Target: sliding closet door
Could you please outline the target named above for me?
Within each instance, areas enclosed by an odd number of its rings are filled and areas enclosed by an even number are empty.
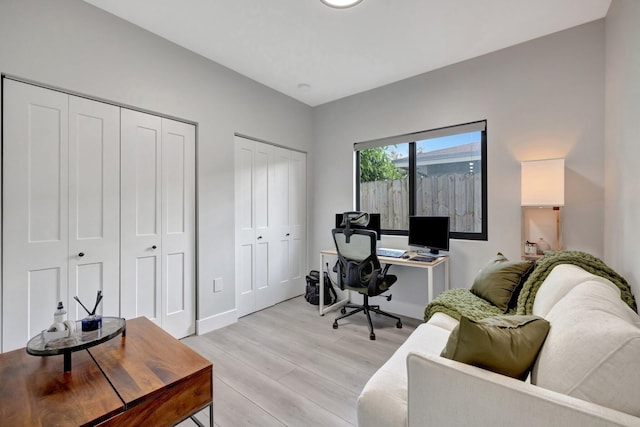
[[[162,126],[162,244],[161,248],[163,269],[162,276],[162,327],[174,336],[180,338],[195,333],[195,217],[195,126],[167,119],[162,119]]]
[[[275,152],[273,192],[272,190],[273,199],[272,203],[273,209],[273,215],[277,232],[277,242],[272,253],[272,260],[275,271],[274,289],[280,301],[287,299],[290,286],[291,254],[292,250],[291,243],[291,229],[290,225],[291,217],[290,195],[292,183],[290,165],[291,151],[276,146]]]
[[[237,306],[239,317],[275,304],[278,300],[272,287],[273,279],[272,257],[273,243],[272,205],[274,146],[240,137],[235,138],[235,165],[236,247],[236,264]]]
[[[274,213],[273,217],[276,223],[277,237],[277,245],[272,257],[276,274],[276,291],[280,301],[299,295],[304,291],[304,286],[306,250],[306,228],[305,224],[306,212],[306,154],[281,148],[276,148],[274,165],[275,175],[274,186],[275,190],[271,192],[275,197],[273,205]]]
[[[5,79],[4,89],[3,136],[3,332],[3,352],[25,346],[30,337],[49,327],[57,301],[68,301],[67,273],[68,243],[68,180],[67,176],[68,156],[68,95]]]
[[[290,236],[289,287],[285,292],[287,298],[292,298],[304,292],[306,279],[306,257],[307,253],[306,232],[306,154],[300,152],[292,151],[290,161],[290,170],[291,184],[289,189],[290,199],[290,221],[289,228]]]
[[[145,316],[179,339],[195,332],[195,126],[131,110],[121,109],[121,304],[123,317]]]
[[[304,285],[306,250],[305,238],[306,234],[305,218],[306,214],[306,158],[304,154],[241,137],[235,137],[235,146],[236,270],[237,302],[238,315],[243,316],[303,293]]]
[[[87,314],[72,298],[75,294],[87,305],[93,305],[98,290],[103,291],[103,299],[97,312],[105,315],[118,316],[120,312],[119,260],[120,190],[119,181],[120,109],[116,106],[72,96],[69,99],[69,303],[68,311],[70,319],[81,319]]]
[[[24,346],[29,338],[49,327],[58,301],[62,301],[70,319],[78,319],[87,315],[72,298],[76,296],[92,307],[98,289],[103,291],[104,298],[98,312],[108,315],[119,315],[119,109],[113,106],[11,80],[5,78],[4,109],[3,174],[3,351]]]
[[[161,117],[121,108],[121,293],[121,315],[126,318],[144,316],[161,326],[161,219],[161,133]]]

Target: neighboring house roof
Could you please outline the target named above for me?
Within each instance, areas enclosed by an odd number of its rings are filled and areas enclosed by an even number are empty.
[[[474,142],[472,143],[464,144],[442,149],[417,154],[417,167],[436,164],[453,163],[467,161],[475,161],[481,159],[481,142]],[[408,160],[407,156],[402,158],[394,159],[393,162],[398,168],[408,169]]]

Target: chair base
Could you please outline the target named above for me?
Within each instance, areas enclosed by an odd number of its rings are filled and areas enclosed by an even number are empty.
[[[350,304],[346,304],[341,310],[342,316],[337,317],[334,321],[333,326],[334,330],[338,328],[338,320],[345,318],[360,312],[364,312],[367,318],[370,334],[370,340],[374,340],[376,339],[370,312],[373,312],[396,320],[396,328],[402,328],[402,323],[400,318],[391,314],[380,310],[380,305],[369,305],[367,295],[363,295],[364,300],[362,305]],[[346,313],[346,308],[354,308],[354,310]]]

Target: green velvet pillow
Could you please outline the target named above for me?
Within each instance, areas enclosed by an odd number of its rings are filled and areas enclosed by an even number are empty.
[[[506,311],[513,292],[517,286],[522,276],[530,267],[532,261],[509,261],[503,254],[499,253],[487,264],[483,267],[476,277],[471,288],[472,293],[490,302],[502,310]]]
[[[548,333],[550,327],[549,322],[540,317],[520,315],[507,315],[490,317],[476,321],[471,320],[463,316],[458,326],[453,329],[441,356],[522,380],[526,378],[535,361]]]

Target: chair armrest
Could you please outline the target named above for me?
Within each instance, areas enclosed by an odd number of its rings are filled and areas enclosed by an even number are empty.
[[[640,427],[640,418],[498,374],[438,356],[428,354],[410,353],[407,358],[408,380],[408,413],[409,427],[442,426],[510,427],[516,425],[520,427],[535,427],[549,425],[573,427],[632,426]]]

